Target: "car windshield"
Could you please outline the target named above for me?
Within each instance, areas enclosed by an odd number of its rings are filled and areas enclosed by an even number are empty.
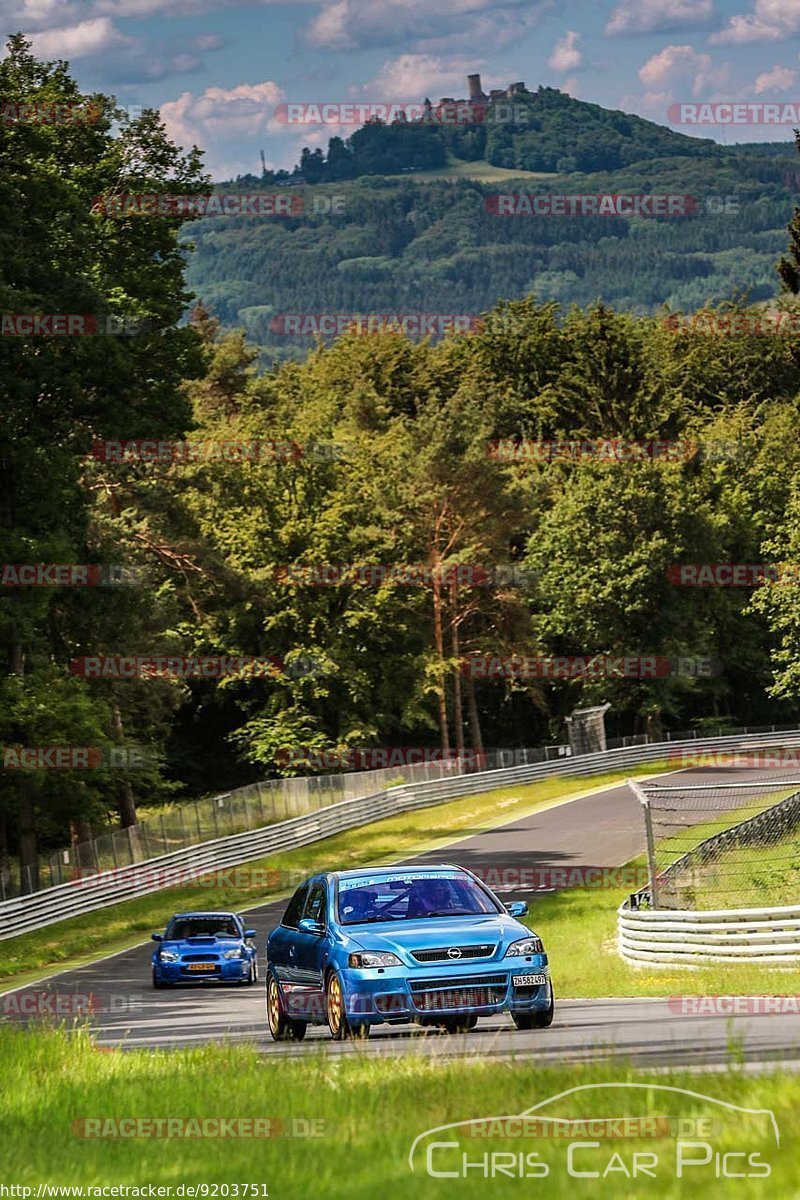
[[[461,915],[475,915],[498,912],[498,908],[480,886],[467,875],[452,873],[443,874],[374,877],[366,876],[340,880],[338,903],[339,920],[342,925],[434,918]]]
[[[170,922],[164,940],[184,940],[188,938],[199,937],[240,938],[240,932],[233,918],[224,916],[203,916],[199,917],[185,917],[175,918]]]

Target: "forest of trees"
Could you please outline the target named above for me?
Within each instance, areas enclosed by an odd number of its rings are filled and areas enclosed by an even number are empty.
[[[156,755],[147,771],[3,770],[0,776],[0,853],[33,864],[41,850],[136,817],[136,804],[205,793],[280,773],[285,747],[345,748],[375,745],[530,746],[564,738],[564,716],[581,704],[610,701],[609,733],[796,720],[800,711],[800,586],[684,587],[674,584],[674,563],[800,563],[800,336],[792,319],[774,333],[726,332],[719,313],[695,331],[595,302],[565,309],[555,297],[510,299],[478,333],[418,343],[392,332],[347,336],[261,373],[244,332],[219,327],[210,283],[194,306],[184,282],[186,229],[175,215],[110,218],[92,203],[106,189],[197,193],[208,189],[198,156],[172,147],[152,112],[117,130],[109,115],[91,126],[0,125],[0,191],[7,217],[0,233],[0,312],[111,314],[147,322],[129,337],[0,339],[0,560],[3,564],[88,563],[127,568],[130,582],[111,587],[0,587],[0,747],[147,745]],[[714,675],[585,680],[469,680],[459,667],[474,654],[695,656],[720,662]],[[158,672],[136,679],[82,678],[73,663],[95,655],[272,657],[284,665],[263,676],[241,670],[218,680],[180,680]],[[676,459],[507,461],[491,449],[496,440],[661,439],[697,447]],[[64,67],[38,63],[22,39],[13,39],[0,68],[2,94],[68,103],[82,99]],[[293,445],[297,452],[265,458],[202,452],[192,459],[117,462],[91,449],[98,441],[187,439],[204,447]],[[318,564],[422,564],[431,575],[426,584],[312,586],[285,569]],[[447,192],[432,193],[430,214],[419,209],[419,193],[398,190],[381,206],[378,190],[361,198],[384,237],[370,255],[396,253],[393,206],[403,197],[409,229],[435,228],[450,201]],[[275,258],[305,301],[313,286],[302,250],[249,248]],[[794,313],[800,237],[795,221],[792,251],[774,277]],[[508,569],[493,586],[460,582],[447,570],[461,563]],[[788,225],[793,205],[775,196],[773,221]],[[331,302],[321,278],[314,309]],[[508,270],[518,252],[509,223]],[[232,220],[215,236],[236,242]],[[687,248],[672,230],[677,263]],[[460,226],[449,217],[456,255]],[[291,669],[310,659],[314,672]]]
[[[227,329],[242,328],[261,351],[261,364],[304,358],[313,339],[281,333],[281,313],[453,312],[481,314],[499,301],[534,295],[538,300],[585,306],[600,297],[618,309],[645,314],[662,310],[691,311],[705,304],[746,297],[749,303],[765,302],[780,291],[773,264],[785,244],[787,219],[799,188],[796,156],[783,152],[667,159],[611,173],[497,182],[373,178],[304,189],[305,213],[268,219],[215,216],[194,223],[182,232],[183,244],[195,246],[186,279]],[[688,195],[697,199],[697,211],[686,217],[606,216],[499,216],[491,210],[491,195],[521,193]],[[339,210],[314,212],[332,205],[336,197]]]

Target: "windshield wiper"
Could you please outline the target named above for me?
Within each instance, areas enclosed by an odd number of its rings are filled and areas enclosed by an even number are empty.
[[[366,923],[385,923],[397,920],[402,920],[402,917],[387,917],[380,915],[375,915],[359,919],[361,920],[343,922],[343,924],[350,925]]]
[[[462,915],[479,915],[479,914],[470,910],[451,910],[436,910],[425,913],[424,916],[429,917],[453,916]]]

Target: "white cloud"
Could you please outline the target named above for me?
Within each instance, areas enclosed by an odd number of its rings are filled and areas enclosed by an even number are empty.
[[[759,75],[755,84],[755,94],[761,94],[767,92],[788,91],[792,89],[797,78],[797,71],[779,66],[775,66],[772,71]]]
[[[363,85],[350,89],[350,95],[393,102],[419,102],[425,95],[436,100],[446,95],[461,99],[467,95],[466,76],[479,69],[482,64],[473,58],[447,58],[425,54],[405,54],[383,63],[377,76]],[[490,79],[482,77],[482,86],[485,91],[493,85]]]
[[[744,44],[756,42],[777,40],[800,33],[800,3],[796,0],[755,0],[752,13],[733,16],[726,27],[721,31],[712,35],[710,40],[717,44]]]
[[[125,44],[127,40],[115,27],[109,17],[100,17],[82,22],[72,27],[46,29],[30,36],[35,54],[47,59],[60,58],[72,60],[109,51]]]
[[[325,6],[320,14],[311,21],[306,31],[306,39],[309,45],[332,50],[345,50],[355,48],[357,43],[350,33],[350,0],[334,0],[334,2]]]
[[[607,35],[652,33],[683,28],[694,28],[708,25],[714,17],[713,0],[621,0],[612,12],[605,29]]]
[[[690,45],[670,45],[643,64],[638,73],[641,81],[648,89],[663,87],[689,74],[695,75],[707,71],[712,62],[709,55],[696,52]]]
[[[548,61],[548,65],[554,70],[564,72],[576,70],[583,65],[583,55],[578,46],[581,34],[575,31],[568,31],[563,38],[558,40]]]
[[[413,53],[450,53],[466,51],[474,55],[476,47],[483,51],[516,42],[538,23],[542,13],[552,8],[554,0],[406,0],[323,0],[323,8],[305,27],[303,36],[307,45],[319,49],[336,51],[398,45]]]
[[[223,178],[248,170],[259,173],[259,137],[291,134],[297,137],[297,129],[277,122],[274,117],[275,106],[286,98],[281,88],[271,80],[255,84],[240,84],[228,90],[211,86],[198,95],[186,90],[176,99],[161,106],[160,113],[169,137],[185,150],[196,144],[206,151],[206,165],[215,178]],[[248,139],[252,161],[247,165],[232,166],[231,154],[232,144],[239,138]]]

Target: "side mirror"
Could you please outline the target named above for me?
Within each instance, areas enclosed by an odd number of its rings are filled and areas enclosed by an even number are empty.
[[[244,935],[245,939],[254,939],[257,935],[255,929],[250,929],[245,931]]]
[[[159,933],[151,933],[151,939],[155,942],[159,942],[159,943],[163,941],[163,935]]]
[[[528,903],[524,901],[517,901],[505,905],[506,910],[509,915],[515,918],[523,917],[528,914],[529,908]]]
[[[325,932],[324,927],[321,923],[310,919],[303,919],[299,921],[298,927],[300,931],[311,933],[319,936]]]

